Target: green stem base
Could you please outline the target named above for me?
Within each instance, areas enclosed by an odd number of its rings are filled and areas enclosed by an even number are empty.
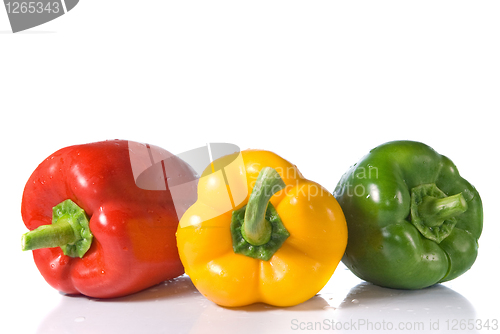
[[[242,254],[250,257],[268,261],[290,235],[286,229],[273,205],[269,202],[271,197],[277,192],[287,187],[278,172],[274,168],[266,167],[260,171],[246,206],[238,210],[233,211],[231,226],[231,231],[233,242],[233,249],[235,253]]]
[[[410,214],[411,222],[419,231],[423,236],[438,243],[445,239],[452,231],[456,223],[456,217],[467,210],[467,204],[464,197],[461,193],[452,196],[448,196],[434,184],[425,184],[412,188],[411,193],[411,212]]]
[[[268,202],[265,218],[270,223],[271,233],[269,239],[265,244],[257,245],[253,245],[246,240],[245,239],[242,232],[242,228],[247,207],[244,207],[238,210],[233,211],[231,226],[231,232],[233,244],[233,249],[235,253],[266,261],[270,260],[275,253],[290,235],[283,224],[276,210],[272,204]]]

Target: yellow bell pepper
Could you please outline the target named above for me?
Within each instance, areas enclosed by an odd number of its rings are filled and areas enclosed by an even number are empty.
[[[320,291],[330,279],[343,255],[347,244],[347,225],[342,211],[334,196],[318,184],[304,178],[295,166],[272,152],[257,150],[250,150],[215,160],[203,174],[198,183],[198,200],[183,215],[177,231],[177,242],[181,260],[194,285],[205,297],[222,306],[235,307],[261,302],[276,306],[292,306],[308,300]]]

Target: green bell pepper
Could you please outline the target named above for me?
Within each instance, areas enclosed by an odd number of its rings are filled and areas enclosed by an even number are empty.
[[[372,150],[342,176],[333,194],[343,209],[348,227],[348,245],[342,261],[356,275],[362,279],[384,287],[404,289],[418,289],[454,279],[470,269],[476,259],[478,250],[478,242],[482,229],[483,214],[480,196],[474,187],[460,176],[454,163],[423,143],[408,141],[397,141],[384,144]]]

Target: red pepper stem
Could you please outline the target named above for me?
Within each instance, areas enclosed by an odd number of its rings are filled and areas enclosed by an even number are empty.
[[[44,248],[60,247],[65,255],[72,257],[78,257],[82,258],[90,248],[93,238],[89,225],[89,219],[84,210],[72,201],[68,199],[53,207],[52,212],[52,224],[40,226],[34,230],[26,233],[22,236],[22,250],[34,250]]]
[[[265,244],[270,240],[272,232],[272,226],[270,222],[265,219],[266,210],[270,199],[274,194],[282,189],[286,186],[279,174],[274,168],[266,167],[261,170],[258,176],[256,183],[249,198],[245,213],[243,226],[241,230],[243,238],[252,245],[257,246]]]
[[[60,219],[57,223],[48,225],[43,225],[32,231],[25,233],[22,237],[22,250],[24,251],[45,248],[58,247],[76,242],[78,238],[72,226],[67,219]]]

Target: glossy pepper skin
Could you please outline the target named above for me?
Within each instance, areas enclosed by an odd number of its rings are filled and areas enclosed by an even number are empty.
[[[198,200],[182,217],[177,233],[177,240],[180,256],[187,272],[196,287],[205,297],[222,306],[230,307],[243,306],[258,302],[262,302],[277,306],[292,306],[308,300],[321,290],[331,277],[345,250],[347,239],[347,229],[343,213],[335,198],[325,189],[318,184],[304,178],[294,165],[272,152],[257,150],[241,151],[242,160],[241,165],[226,168],[226,176],[214,173],[200,179],[198,186]],[[244,217],[240,210],[250,207],[249,198],[259,182],[259,177],[264,169],[271,171],[276,170],[283,182],[283,188],[270,197],[270,202],[275,209],[274,215],[278,215],[289,235],[273,254],[266,254],[268,260],[252,257],[234,252],[239,246],[232,237],[232,222],[236,216]],[[246,194],[241,201],[234,200],[234,207],[228,211],[222,203],[229,189],[234,199],[240,194]],[[216,171],[218,161],[214,161]],[[225,179],[230,181],[228,186]],[[250,250],[255,248],[247,246]]]
[[[42,248],[33,250],[33,257],[40,272],[48,283],[56,289],[68,294],[81,294],[92,297],[105,298],[124,296],[144,289],[168,279],[181,275],[184,271],[177,252],[175,236],[178,220],[168,188],[164,190],[144,190],[137,186],[132,171],[129,146],[130,142],[122,140],[112,140],[63,148],[50,156],[37,167],[26,184],[22,200],[22,217],[27,228],[33,230],[43,225],[50,225],[52,218],[52,208],[62,202],[69,199],[84,210],[89,219],[89,225],[93,238],[89,249],[82,257],[65,255],[61,247]],[[157,154],[169,153],[155,146]],[[134,142],[135,147],[142,145]]]
[[[387,143],[375,148],[344,174],[336,188],[334,194],[345,214],[349,232],[349,241],[343,261],[352,272],[362,279],[384,287],[406,289],[418,289],[454,279],[469,269],[476,259],[483,218],[482,203],[479,194],[471,184],[460,176],[456,167],[451,160],[441,155],[423,143],[408,141],[396,141]]]

